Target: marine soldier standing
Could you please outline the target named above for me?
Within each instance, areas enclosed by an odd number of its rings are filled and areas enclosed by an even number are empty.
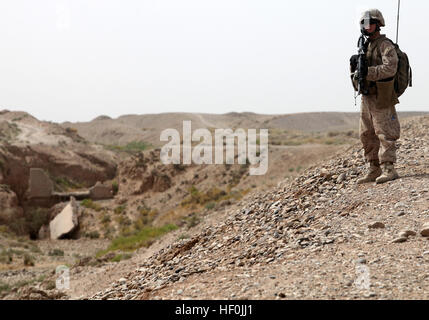
[[[380,34],[380,28],[386,26],[382,13],[376,9],[372,9],[363,13],[360,23],[362,33],[368,37],[368,44],[366,56],[366,65],[364,66],[366,92],[362,97],[359,132],[360,138],[363,145],[366,160],[370,165],[368,173],[356,182],[359,184],[373,182],[378,184],[397,179],[399,177],[394,167],[396,160],[396,141],[400,136],[400,126],[395,106],[399,101],[394,88],[394,78],[396,74],[398,65],[398,56],[393,42],[384,35]],[[358,66],[358,56],[354,55],[350,60],[350,64],[354,88],[358,92],[358,83],[355,77],[355,72]]]

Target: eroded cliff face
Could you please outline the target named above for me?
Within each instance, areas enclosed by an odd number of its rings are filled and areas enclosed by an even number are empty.
[[[4,145],[1,152],[0,158],[3,163],[2,179],[0,183],[9,185],[12,190],[16,193],[20,201],[26,199],[26,192],[28,188],[29,174],[31,168],[41,168],[50,176],[54,183],[60,184],[68,182],[77,186],[85,187],[89,187],[93,185],[98,181],[106,181],[114,178],[116,173],[116,165],[114,159],[107,157],[105,151],[88,146],[72,146],[69,148],[59,148],[41,145],[33,145],[20,147],[15,145]]]
[[[11,226],[16,222],[22,221],[24,217],[23,210],[19,205],[18,199],[15,193],[6,185],[0,185],[0,225],[7,225]],[[24,228],[21,230],[14,230],[18,232],[25,232]]]
[[[113,153],[98,145],[91,144],[77,134],[73,128],[65,128],[50,122],[40,121],[25,112],[10,112],[4,109],[0,114],[0,187],[1,210],[0,217],[0,223],[9,224],[16,221],[36,205],[48,207],[53,205],[52,200],[33,204],[28,197],[29,177],[31,168],[40,168],[44,170],[52,181],[56,191],[66,191],[70,189],[88,188],[94,185],[99,181],[103,182],[114,178],[117,170],[116,157]]]

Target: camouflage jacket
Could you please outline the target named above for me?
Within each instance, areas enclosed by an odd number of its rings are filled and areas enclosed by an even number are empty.
[[[369,67],[368,70],[368,74],[366,79],[369,81],[377,81],[385,79],[394,77],[397,71],[398,61],[398,57],[394,46],[391,41],[387,39],[385,35],[380,35],[380,37],[375,40],[370,42],[367,53],[367,58]]]
[[[395,47],[389,39],[384,35],[380,35],[380,37],[370,42],[367,53],[368,69],[368,74],[366,78],[367,82],[367,87],[370,88],[370,95],[376,94],[375,88],[376,86],[376,82],[383,80],[392,78],[396,75],[398,64],[398,56]],[[391,99],[389,96],[390,103],[393,105],[399,103],[396,95],[393,91]],[[353,85],[356,91],[358,86],[353,73],[352,78]],[[392,87],[394,81],[392,81]]]

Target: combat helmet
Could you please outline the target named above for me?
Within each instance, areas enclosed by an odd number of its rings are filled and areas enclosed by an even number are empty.
[[[367,27],[369,23],[370,24],[376,23],[377,27],[374,33],[378,31],[380,31],[380,27],[384,27],[385,25],[385,21],[383,16],[381,12],[377,9],[370,9],[362,13],[360,21],[361,32],[365,35],[369,36],[373,34],[373,33],[369,34],[366,30],[365,27]]]
[[[380,27],[385,27],[385,21],[383,16],[381,12],[377,9],[370,9],[364,12],[363,12],[361,17],[360,22],[362,25],[362,21],[377,20],[379,23]]]

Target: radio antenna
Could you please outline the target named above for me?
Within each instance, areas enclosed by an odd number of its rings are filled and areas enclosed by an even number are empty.
[[[397,20],[397,24],[396,39],[396,44],[398,44],[398,40],[399,28],[400,10],[400,0],[398,0],[398,7]]]

